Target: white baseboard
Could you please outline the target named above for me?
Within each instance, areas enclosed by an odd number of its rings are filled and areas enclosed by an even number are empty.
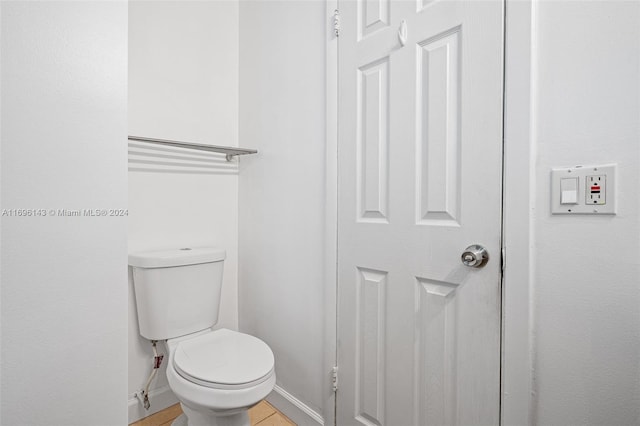
[[[266,399],[299,426],[325,426],[324,418],[316,411],[312,409],[277,384]],[[164,386],[150,391],[151,406],[149,411],[145,410],[138,400],[135,396],[131,396],[128,401],[128,423],[130,424],[162,410],[179,402],[168,386]]]
[[[162,410],[179,402],[168,386],[168,385],[159,388],[150,390],[150,398],[151,406],[149,410],[145,410],[143,406],[135,396],[130,396],[128,400],[128,423],[130,424]]]
[[[325,426],[324,418],[316,411],[312,409],[285,390],[276,384],[273,390],[266,399],[279,410],[299,426]]]

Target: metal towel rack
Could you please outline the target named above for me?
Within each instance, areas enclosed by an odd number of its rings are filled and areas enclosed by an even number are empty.
[[[192,149],[197,150],[221,153],[226,154],[226,161],[231,161],[234,156],[249,154],[254,154],[258,152],[258,150],[235,147],[230,147],[193,143],[151,138],[132,136],[128,136],[128,140],[149,143],[170,146]]]

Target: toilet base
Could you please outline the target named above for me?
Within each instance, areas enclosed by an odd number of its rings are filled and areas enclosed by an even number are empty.
[[[250,426],[250,421],[247,409],[227,415],[220,413],[216,413],[212,411],[196,411],[181,403],[183,414],[174,420],[171,426]]]
[[[171,426],[188,426],[188,423],[186,415],[183,413],[184,414],[180,414],[171,424]]]

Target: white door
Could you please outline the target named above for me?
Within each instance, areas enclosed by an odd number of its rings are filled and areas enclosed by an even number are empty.
[[[498,425],[500,393],[501,209],[503,55],[503,3],[499,1],[430,1],[340,0],[341,32],[339,38],[339,111],[338,340],[339,386],[337,396],[337,425]],[[460,260],[464,249],[473,244],[485,246],[490,260],[481,268],[466,267]],[[407,35],[401,44],[399,32]]]

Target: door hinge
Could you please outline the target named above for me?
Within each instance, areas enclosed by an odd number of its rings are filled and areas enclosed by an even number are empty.
[[[339,10],[335,8],[333,18],[333,23],[334,33],[336,37],[339,37],[340,33],[340,17]]]
[[[332,369],[332,391],[335,392],[337,391],[338,387],[338,367],[336,366],[335,365]]]

